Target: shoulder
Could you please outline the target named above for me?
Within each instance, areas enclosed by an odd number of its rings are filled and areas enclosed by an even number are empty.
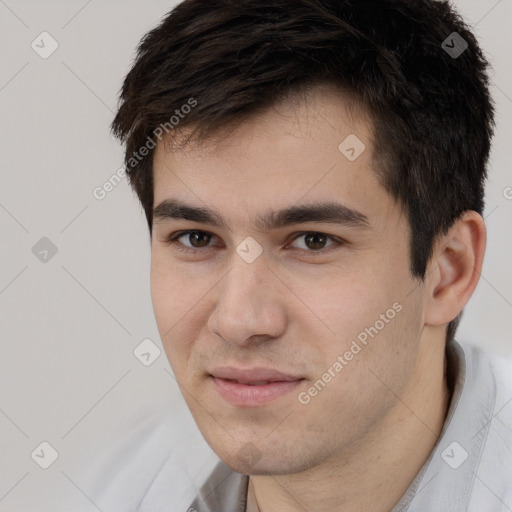
[[[494,404],[493,416],[504,411],[504,414],[512,413],[512,358],[506,358],[494,352],[486,350],[480,346],[464,343],[458,343],[464,352],[465,360],[467,385],[471,387],[473,385],[485,386],[490,389],[489,397],[492,397]]]
[[[470,512],[489,509],[489,503],[496,503],[496,507],[505,506],[512,507],[512,361],[497,354],[469,344],[460,344],[466,357],[467,377],[473,381],[467,383],[470,390],[474,388],[487,388],[487,394],[471,393],[467,397],[475,396],[475,400],[472,405],[477,411],[481,404],[475,402],[481,397],[485,397],[489,400],[487,417],[483,418],[482,429],[486,434],[480,459],[475,474],[474,485],[469,508]],[[491,510],[501,510],[499,507]]]
[[[103,509],[121,510],[130,511],[135,510],[160,468],[172,454],[172,445],[165,433],[169,423],[166,415],[152,411],[145,411],[133,417],[126,423],[115,425],[100,439],[95,442],[94,450],[83,463],[80,481],[90,499]]]
[[[123,510],[123,512],[155,512],[173,509],[186,510],[196,493],[198,486],[197,480],[204,480],[205,473],[218,461],[211,456],[211,451],[195,427],[192,418],[181,408],[171,411],[170,407],[164,410],[151,409],[140,411],[127,422],[116,426],[95,445],[94,452],[83,461],[80,479],[81,487],[89,498],[102,510]]]
[[[512,509],[512,362],[471,344],[451,342],[447,349],[454,387],[452,399],[441,435],[414,490],[413,498],[406,510],[410,512],[421,512],[425,510],[449,510],[453,512],[501,512]]]

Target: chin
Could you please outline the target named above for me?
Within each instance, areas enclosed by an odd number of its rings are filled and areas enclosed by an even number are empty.
[[[295,473],[303,471],[312,465],[305,461],[291,460],[282,454],[278,453],[274,450],[259,451],[253,444],[249,442],[236,452],[216,451],[217,455],[229,468],[238,473],[249,475],[283,475]]]
[[[282,475],[296,472],[293,469],[277,461],[264,461],[262,460],[253,464],[241,461],[236,457],[233,457],[221,459],[229,468],[238,473],[252,476],[265,475]]]

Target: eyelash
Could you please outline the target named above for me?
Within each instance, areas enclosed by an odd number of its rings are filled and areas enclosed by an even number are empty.
[[[186,230],[173,233],[167,237],[166,242],[169,246],[173,244],[178,251],[186,253],[196,253],[210,249],[213,246],[206,246],[203,248],[193,248],[185,246],[177,241],[181,237],[195,233],[205,234],[214,237],[216,236],[203,230]],[[327,247],[315,250],[297,249],[297,250],[306,252],[310,254],[324,254],[331,249],[335,248],[334,245],[341,246],[346,244],[345,241],[337,237],[332,236],[322,232],[312,231],[304,231],[293,234],[296,236],[289,242],[292,243],[297,239],[309,234],[319,234],[324,236],[331,241],[335,243]]]

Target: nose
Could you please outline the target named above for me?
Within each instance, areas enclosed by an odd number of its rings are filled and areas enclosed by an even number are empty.
[[[273,338],[281,336],[286,329],[287,317],[283,292],[283,284],[265,264],[262,257],[250,264],[235,255],[238,261],[234,261],[232,268],[216,288],[218,294],[216,298],[216,304],[208,320],[208,329],[227,343],[246,346]]]

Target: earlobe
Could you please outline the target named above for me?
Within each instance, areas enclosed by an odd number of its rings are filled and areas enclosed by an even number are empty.
[[[464,307],[473,293],[479,280],[486,244],[486,230],[484,220],[476,211],[467,211],[456,221],[447,234],[441,237],[436,243],[427,274],[429,294],[425,320],[425,324],[438,326],[448,323],[453,320]]]

